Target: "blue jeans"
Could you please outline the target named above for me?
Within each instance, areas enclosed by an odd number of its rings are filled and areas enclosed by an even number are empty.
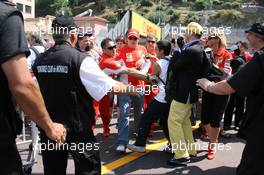
[[[132,96],[122,95],[120,96],[119,97],[119,101],[120,115],[118,127],[118,139],[117,144],[126,146],[128,144],[129,140],[129,120],[130,106],[130,102],[131,100],[134,110],[134,120],[136,133],[140,122],[141,115],[141,111],[143,106],[143,102],[144,96],[140,96],[138,97]]]

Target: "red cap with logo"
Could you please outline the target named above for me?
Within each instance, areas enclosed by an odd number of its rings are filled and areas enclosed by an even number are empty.
[[[127,36],[128,38],[132,36],[138,38],[140,38],[140,36],[139,32],[135,29],[129,29],[128,32]]]

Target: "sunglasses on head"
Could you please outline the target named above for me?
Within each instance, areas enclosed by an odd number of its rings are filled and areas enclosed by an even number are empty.
[[[127,39],[131,40],[135,40],[135,41],[139,39],[135,37],[130,37]]]
[[[112,46],[106,48],[109,50],[111,50],[116,49],[116,45]]]
[[[208,36],[208,40],[217,39],[219,37],[215,36]]]
[[[153,43],[154,45],[155,41],[152,41],[148,40],[147,42],[149,43]]]

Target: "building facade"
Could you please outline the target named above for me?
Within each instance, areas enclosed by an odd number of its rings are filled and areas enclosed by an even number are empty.
[[[35,18],[35,0],[8,0],[14,3],[16,5],[17,9],[18,9],[22,12],[25,19],[28,18]]]

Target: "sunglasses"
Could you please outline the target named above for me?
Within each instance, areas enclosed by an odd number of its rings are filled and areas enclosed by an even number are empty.
[[[127,39],[132,40],[134,40],[135,41],[139,39],[135,37],[130,37]]]
[[[106,48],[109,50],[113,50],[116,49],[116,45],[112,46]]]
[[[208,36],[208,40],[217,39],[219,37],[215,36]]]
[[[153,43],[154,45],[155,41],[152,41],[148,40],[147,42],[149,43]]]
[[[87,36],[90,37],[94,35],[90,34],[86,34],[83,36]]]

